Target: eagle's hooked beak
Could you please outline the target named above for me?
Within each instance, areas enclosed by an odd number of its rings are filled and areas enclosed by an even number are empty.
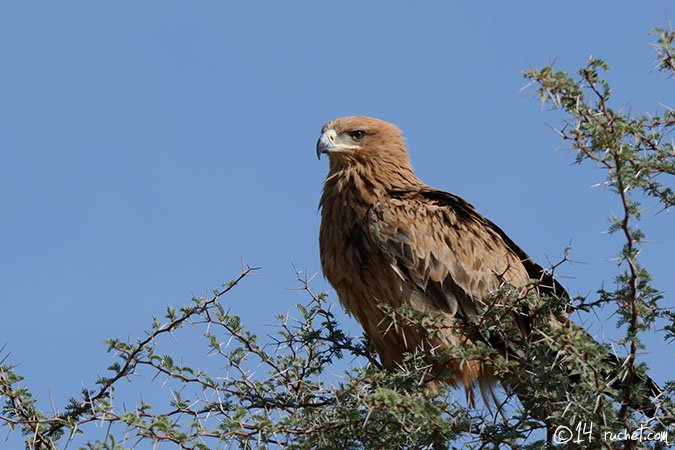
[[[342,153],[348,152],[359,147],[358,146],[341,143],[335,130],[329,129],[322,134],[317,143],[316,148],[317,156],[320,160],[321,154]]]
[[[332,151],[335,146],[335,142],[337,135],[334,129],[329,129],[321,135],[318,141],[316,146],[317,158],[320,159],[322,153],[328,154]]]

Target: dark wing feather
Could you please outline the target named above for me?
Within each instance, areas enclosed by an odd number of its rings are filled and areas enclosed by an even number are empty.
[[[498,227],[478,213],[473,206],[461,198],[448,193],[430,188],[389,191],[387,198],[374,205],[368,212],[368,222],[371,239],[389,260],[393,269],[406,281],[422,292],[432,306],[452,316],[469,318],[478,316],[485,306],[484,300],[505,281],[517,287],[526,285],[532,280],[538,280],[537,288],[539,293],[569,299],[568,294],[549,272],[537,264]],[[512,315],[524,336],[530,336],[532,326],[528,311],[521,308]],[[521,350],[493,335],[490,342],[494,347],[516,356],[524,356]],[[638,374],[638,380],[645,384],[651,395],[658,396],[660,392],[658,385],[644,374]],[[564,326],[575,326],[562,310],[550,317]],[[620,367],[621,361],[609,352],[606,359],[616,367]],[[646,411],[654,405],[647,404]],[[621,382],[616,382],[617,387],[621,387]]]
[[[540,266],[535,263],[498,227],[478,213],[468,202],[454,195],[430,188],[391,191],[387,197],[372,207],[368,214],[370,237],[390,261],[391,266],[407,281],[412,282],[435,307],[452,316],[475,317],[485,308],[485,299],[505,281],[519,288],[528,284],[531,279],[540,280],[539,290],[566,296],[564,289]],[[530,334],[530,316],[523,310],[513,315],[524,336]]]
[[[530,279],[539,281],[538,288],[541,294],[553,295],[564,298],[570,298],[563,286],[555,280],[551,273],[535,262],[500,228],[488,219],[479,214],[472,205],[462,198],[449,193],[431,188],[426,188],[418,191],[419,195],[424,198],[451,209],[455,211],[467,220],[471,220],[495,233],[499,235],[506,247],[518,257],[526,270]],[[405,195],[405,191],[393,191],[392,195]]]

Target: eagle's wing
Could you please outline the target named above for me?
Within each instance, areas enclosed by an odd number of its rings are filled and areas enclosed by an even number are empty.
[[[487,298],[505,282],[517,287],[523,287],[533,279],[540,280],[538,289],[566,296],[564,289],[540,266],[535,263],[498,227],[478,213],[469,203],[457,196],[430,188],[391,191],[386,198],[373,206],[368,213],[370,237],[389,260],[391,267],[407,282],[413,283],[435,307],[452,316],[475,317],[484,309]],[[514,317],[523,334],[530,334],[530,324],[526,313],[521,310]]]

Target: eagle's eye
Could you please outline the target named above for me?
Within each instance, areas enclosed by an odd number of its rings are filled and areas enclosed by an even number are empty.
[[[351,138],[356,141],[360,141],[361,140],[366,136],[366,132],[362,130],[355,130],[348,133]]]

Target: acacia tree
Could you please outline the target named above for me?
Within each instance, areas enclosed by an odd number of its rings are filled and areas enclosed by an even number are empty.
[[[234,288],[257,269],[249,267],[210,297],[200,297],[179,308],[168,308],[162,320],[154,318],[145,337],[134,340],[111,339],[106,343],[115,360],[104,375],[59,410],[43,411],[8,357],[0,358],[0,394],[3,402],[0,420],[7,428],[23,435],[27,449],[50,449],[71,444],[93,449],[126,449],[149,443],[161,448],[201,449],[222,448],[496,448],[500,446],[540,448],[550,445],[567,448],[665,448],[675,440],[672,396],[675,382],[667,382],[653,409],[643,382],[647,367],[637,360],[642,335],[661,323],[665,340],[675,338],[675,313],[661,305],[664,299],[639,261],[639,250],[646,237],[636,225],[642,220],[640,202],[653,201],[666,208],[674,205],[675,150],[668,134],[675,125],[675,111],[669,108],[657,115],[634,115],[612,107],[611,90],[601,74],[609,68],[602,60],[592,58],[576,77],[549,66],[524,73],[543,102],[566,117],[558,132],[580,164],[592,164],[604,170],[606,187],[620,199],[621,214],[610,218],[609,232],[622,237],[614,290],[600,288],[595,295],[570,299],[520,295],[508,286],[494,294],[491,304],[507,303],[527,307],[534,320],[537,337],[520,346],[526,349],[526,363],[506,359],[486,344],[454,349],[433,358],[490,359],[498,375],[531,388],[517,397],[507,387],[488,408],[470,405],[447,386],[431,391],[428,355],[410,354],[398,372],[383,371],[366,336],[348,336],[337,321],[325,294],[314,292],[306,275],[298,271],[297,282],[308,298],[295,312],[279,316],[275,336],[261,338],[247,329],[238,316],[227,312],[225,305]],[[551,329],[549,315],[562,309],[588,314],[600,309],[615,311],[623,338],[618,342],[620,366],[611,362],[612,349],[571,328]],[[181,333],[199,333],[205,349],[217,362],[215,371],[198,370],[182,362],[181,349],[168,353],[160,352],[159,344]],[[168,398],[160,405],[151,405],[141,399],[132,407],[117,406],[117,393],[136,381],[144,374],[163,386]],[[512,331],[503,308],[487,308],[476,321],[457,325],[472,328],[487,342],[496,334],[512,340],[524,339]],[[675,75],[674,31],[655,29],[658,69],[669,76]],[[388,312],[394,318],[433,333],[437,317],[404,309]],[[626,431],[643,438],[621,439]],[[342,377],[330,376],[339,369]]]

